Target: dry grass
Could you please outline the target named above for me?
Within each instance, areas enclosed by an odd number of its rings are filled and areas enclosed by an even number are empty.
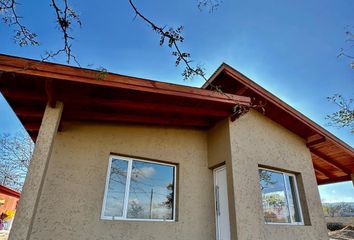
[[[348,226],[340,230],[334,231],[329,232],[329,234],[330,240],[354,240],[354,226]]]

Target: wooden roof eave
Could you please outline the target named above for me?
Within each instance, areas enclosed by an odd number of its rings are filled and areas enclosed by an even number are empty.
[[[243,96],[239,96],[191,87],[142,79],[110,73],[105,73],[103,77],[97,77],[102,72],[62,65],[8,56],[0,54],[0,74],[5,73],[0,76],[0,89],[33,139],[35,140],[38,133],[40,120],[43,115],[44,109],[47,102],[53,107],[56,101],[62,101],[65,105],[62,120],[99,121],[118,123],[136,123],[199,128],[209,128],[217,121],[232,115],[233,107],[237,104],[250,106],[251,98]],[[112,93],[118,93],[116,98]]]
[[[238,103],[242,105],[249,105],[251,98],[223,93],[192,87],[154,81],[138,78],[109,73],[74,67],[43,62],[27,59],[14,57],[0,54],[0,71],[42,77],[64,81],[70,81],[88,84],[139,91],[144,92],[150,92],[156,94],[160,94],[209,101],[233,104]]]

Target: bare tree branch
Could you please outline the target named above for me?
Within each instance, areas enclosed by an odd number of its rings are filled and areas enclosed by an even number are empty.
[[[20,46],[31,45],[35,46],[40,44],[37,40],[37,34],[33,32],[30,31],[27,27],[22,24],[20,20],[22,17],[19,16],[16,11],[16,6],[19,4],[14,0],[0,0],[0,15],[2,15],[2,21],[9,26],[14,28],[15,33],[13,38],[15,42],[19,44]]]
[[[197,5],[200,11],[202,11],[204,8],[208,8],[209,9],[209,13],[211,13],[215,11],[220,5],[222,1],[220,0],[198,0],[198,5]]]
[[[72,45],[71,41],[75,39],[69,34],[72,23],[75,22],[81,27],[82,24],[79,16],[69,5],[67,0],[63,0],[63,6],[61,7],[57,4],[56,0],[51,0],[51,4],[50,6],[54,9],[59,30],[62,32],[64,44],[63,48],[53,52],[46,52],[46,56],[42,58],[42,61],[45,61],[58,55],[62,53],[66,54],[66,61],[69,65],[71,58],[79,67],[80,65],[76,57],[72,52]]]
[[[351,43],[354,42],[354,32],[353,34],[354,27],[352,26],[347,26],[346,36],[347,36],[346,42],[349,46],[346,49],[342,48],[341,48],[339,53],[337,57],[342,57],[342,56],[352,60],[354,59],[354,53],[352,52],[354,49],[354,45]],[[350,64],[351,68],[353,68],[354,70],[354,61],[352,61]]]
[[[166,31],[165,27],[158,26],[153,22],[142,14],[137,8],[134,4],[132,0],[128,0],[131,6],[135,12],[136,16],[138,16],[150,25],[154,31],[160,35],[160,45],[162,46],[167,38],[168,42],[168,46],[175,49],[171,54],[177,57],[175,63],[177,67],[181,61],[185,63],[185,68],[183,74],[184,79],[188,79],[193,77],[198,76],[202,77],[207,82],[204,71],[200,65],[192,66],[191,63],[192,62],[190,53],[185,52],[181,51],[181,50],[178,44],[184,42],[184,37],[182,36],[183,26],[180,26],[175,29],[170,26]]]

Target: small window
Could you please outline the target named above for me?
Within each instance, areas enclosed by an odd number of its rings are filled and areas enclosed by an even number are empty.
[[[101,216],[102,219],[111,220],[135,220],[158,221],[175,221],[175,198],[176,166],[174,165],[141,160],[118,156],[111,156],[109,162],[104,198]]]
[[[293,174],[281,172],[265,169],[260,169],[259,172],[261,192],[262,192],[262,201],[265,223],[274,224],[295,224],[299,225],[303,224],[303,220],[301,208],[299,201],[299,197],[295,175]]]

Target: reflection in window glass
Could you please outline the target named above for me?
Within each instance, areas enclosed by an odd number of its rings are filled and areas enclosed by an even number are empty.
[[[264,214],[265,222],[270,223],[302,223],[301,214],[299,205],[297,189],[296,190],[295,176],[291,174],[284,173],[272,171],[264,169],[259,170],[260,181],[260,185],[262,193],[262,202]]]
[[[107,194],[104,215],[107,216],[114,216],[121,217],[123,214],[123,205],[125,194],[126,181],[127,175],[128,162],[124,160],[112,159],[111,164],[110,174]]]
[[[137,160],[123,157],[112,157],[109,172],[109,180],[106,187],[105,198],[102,214],[102,218],[107,219],[137,219],[141,220],[145,219],[162,220],[174,220],[175,196],[175,174],[176,166],[168,164],[163,164],[146,161]]]
[[[156,164],[148,162],[137,161],[133,161],[131,176],[131,180],[129,192],[128,218],[149,219],[172,219],[173,213],[173,180],[174,168],[171,166]]]

